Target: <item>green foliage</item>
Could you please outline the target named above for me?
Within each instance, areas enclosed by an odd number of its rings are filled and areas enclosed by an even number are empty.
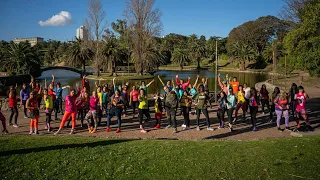
[[[129,140],[62,136],[58,137],[48,136],[0,136],[0,143],[0,167],[2,172],[1,177],[5,179],[296,179],[300,177],[306,179],[320,179],[318,171],[320,167],[319,147],[320,137],[285,138],[238,142],[234,141],[199,141],[153,140]]]
[[[183,69],[183,66],[187,65],[190,61],[190,60],[187,54],[188,54],[187,50],[178,48],[175,48],[172,56],[172,62],[173,62],[180,66],[181,70]]]
[[[302,69],[306,68],[312,76],[320,76],[320,42],[320,0],[315,0],[313,1],[309,1],[305,3],[303,8],[301,9],[298,17],[300,18],[301,22],[295,30],[290,31],[287,35],[284,40],[284,45],[288,53],[291,57],[293,62],[294,62],[297,69]]]
[[[245,70],[246,66],[245,67],[245,62],[248,61],[255,59],[255,58],[257,54],[255,50],[251,47],[246,44],[238,42],[237,42],[233,44],[230,50],[231,51],[230,53],[232,56],[234,58],[238,60],[239,60],[240,66],[240,70]]]

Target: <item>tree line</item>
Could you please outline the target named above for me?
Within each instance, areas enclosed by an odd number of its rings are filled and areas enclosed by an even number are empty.
[[[216,40],[218,45],[218,55],[223,57],[229,61],[239,63],[239,69],[244,70],[248,68],[263,68],[269,64],[273,64],[272,69],[276,72],[283,72],[284,68],[289,72],[296,69],[307,70],[314,76],[319,76],[320,72],[320,30],[320,0],[285,0],[286,4],[283,8],[280,18],[273,16],[264,16],[254,20],[246,22],[233,29],[226,38],[214,36],[207,37],[200,35],[192,34],[188,36],[172,33],[162,37],[161,11],[154,7],[155,0],[128,0],[126,9],[124,11],[124,18],[111,23],[109,29],[106,25],[106,16],[100,0],[88,0],[88,17],[85,21],[85,27],[89,29],[88,40],[77,39],[71,42],[63,42],[51,40],[39,43],[32,47],[27,43],[14,44],[13,42],[0,41],[0,58],[1,70],[11,73],[31,73],[42,66],[63,65],[81,68],[85,71],[86,66],[94,67],[98,76],[101,69],[115,76],[118,66],[125,66],[129,64],[133,66],[137,74],[151,73],[157,70],[159,66],[173,64],[178,65],[182,70],[185,65],[195,64],[200,69],[203,62],[210,64],[215,61],[216,49]],[[249,60],[253,63],[246,64]]]

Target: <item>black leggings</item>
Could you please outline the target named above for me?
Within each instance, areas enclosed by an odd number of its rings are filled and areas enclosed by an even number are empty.
[[[24,109],[24,116],[27,117],[28,117],[26,105],[26,100],[22,100],[22,104]]]
[[[142,125],[143,123],[143,116],[144,114],[147,118],[148,119],[144,122],[148,122],[149,121],[151,117],[150,116],[149,109],[138,109],[139,111],[139,124]]]
[[[267,100],[263,99],[261,99],[262,111],[264,112],[266,111],[264,111],[265,105],[270,112],[269,102],[268,98]]]
[[[131,104],[133,109],[133,114],[135,115],[136,114],[136,110],[139,105],[139,101],[134,101],[130,102],[133,104]]]
[[[184,106],[180,107],[182,108],[182,110],[184,118],[184,124],[188,127],[190,127],[190,122],[189,111],[189,107]]]
[[[224,120],[226,109],[224,108],[220,109],[220,107],[217,112],[217,116],[220,123],[220,127],[223,128],[224,126]]]
[[[38,107],[40,110],[41,100],[42,102],[42,97],[40,97],[37,99],[38,103]]]
[[[11,112],[9,122],[11,125],[12,121],[14,115],[14,123],[17,124],[18,115],[18,111],[17,106],[12,107],[10,108]]]
[[[256,126],[256,117],[258,110],[258,106],[250,106],[250,110],[252,125],[255,126]]]
[[[46,123],[49,124],[50,124],[51,121],[52,109],[47,109],[49,110],[45,113],[46,115]]]
[[[210,127],[210,122],[208,113],[207,109],[196,109],[197,118],[196,116],[197,124],[198,127],[199,125],[199,123],[201,111],[202,111],[206,118],[207,123],[207,127]]]

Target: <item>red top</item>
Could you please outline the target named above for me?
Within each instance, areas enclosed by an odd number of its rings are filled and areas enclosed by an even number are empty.
[[[131,91],[131,97],[132,99],[130,100],[134,101],[138,101],[138,98],[139,94],[138,90],[135,90]]]
[[[9,96],[9,107],[11,108],[17,106],[17,97],[12,97],[10,98]]]

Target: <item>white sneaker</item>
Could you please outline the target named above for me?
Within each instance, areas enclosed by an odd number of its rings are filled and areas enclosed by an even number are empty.
[[[14,124],[13,127],[17,128],[20,127],[16,124]]]
[[[200,127],[198,125],[196,129],[198,131],[200,131]]]
[[[186,127],[182,130],[190,130],[190,127]]]
[[[182,124],[181,127],[184,128],[187,126],[184,124]]]
[[[143,129],[144,130],[139,131],[143,133],[144,133],[148,132],[147,131]]]
[[[207,130],[211,131],[215,130],[211,127],[207,127]]]

